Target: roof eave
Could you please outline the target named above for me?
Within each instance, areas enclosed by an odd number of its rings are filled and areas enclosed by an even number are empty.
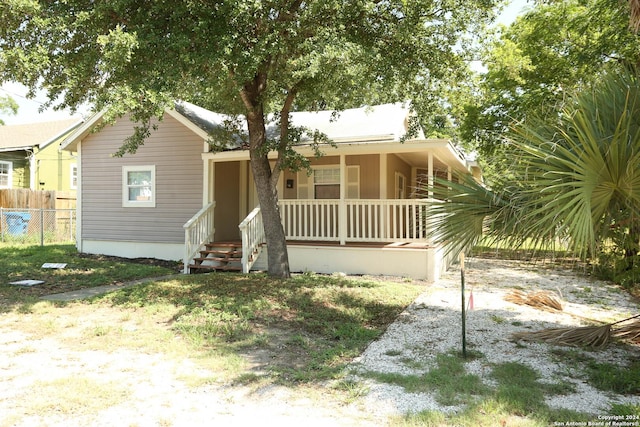
[[[79,126],[69,135],[63,140],[60,144],[59,150],[64,151],[70,151],[74,152],[77,151],[77,146],[80,141],[89,134],[94,126],[102,120],[102,118],[106,112],[106,109],[105,109],[91,116],[83,123]]]

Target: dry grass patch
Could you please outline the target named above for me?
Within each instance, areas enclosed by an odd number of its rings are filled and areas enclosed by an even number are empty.
[[[45,381],[37,381],[27,388],[15,400],[15,412],[2,422],[1,427],[9,426],[22,419],[29,418],[35,423],[40,423],[44,425],[49,417],[70,416],[83,416],[96,414],[101,411],[124,402],[130,397],[129,390],[114,382],[98,380],[87,377],[72,376]]]

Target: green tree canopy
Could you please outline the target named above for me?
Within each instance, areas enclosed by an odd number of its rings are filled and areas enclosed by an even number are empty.
[[[370,102],[415,99],[421,111],[431,111],[441,87],[464,77],[463,39],[490,20],[496,0],[471,0],[463,2],[447,0],[329,0],[308,2],[300,0],[165,1],[111,0],[4,0],[0,5],[3,24],[0,30],[0,81],[16,80],[30,87],[46,88],[50,100],[62,99],[61,106],[74,108],[83,103],[93,104],[97,110],[108,107],[108,119],[128,113],[141,124],[123,147],[122,152],[133,152],[148,133],[150,116],[158,116],[178,98],[224,113],[243,114],[247,119],[252,168],[263,216],[269,253],[269,273],[281,276],[289,275],[285,241],[277,207],[276,184],[281,167],[292,162],[287,161],[296,132],[289,132],[289,112],[298,109],[323,108],[338,109]],[[275,141],[266,140],[265,121],[268,113],[275,113],[282,132]],[[267,151],[276,150],[279,156],[274,168],[268,162]]]
[[[7,114],[16,114],[18,110],[18,105],[13,98],[7,95],[0,95],[0,113]],[[0,125],[5,125],[4,121],[0,118]]]
[[[461,131],[463,139],[478,146],[481,152],[489,157],[502,147],[503,136],[513,122],[525,120],[531,115],[554,118],[572,93],[599,78],[605,63],[617,63],[632,66],[640,62],[640,38],[629,29],[629,2],[613,2],[606,0],[569,0],[565,1],[540,1],[509,26],[501,28],[485,47],[483,58],[487,71],[482,76],[475,102],[467,105]]]
[[[448,202],[434,204],[430,226],[439,231],[437,241],[454,243],[453,249],[459,249],[475,242],[484,233],[491,239],[508,242],[512,248],[526,243],[538,248],[550,246],[553,242],[563,241],[577,254],[583,257],[596,257],[608,242],[627,263],[639,263],[637,258],[640,248],[640,129],[640,81],[634,72],[618,66],[601,73],[599,81],[570,98],[556,120],[537,116],[529,117],[521,124],[515,125],[508,135],[512,150],[512,177],[501,177],[492,191],[469,178],[461,183],[445,183],[434,188],[436,196]]]

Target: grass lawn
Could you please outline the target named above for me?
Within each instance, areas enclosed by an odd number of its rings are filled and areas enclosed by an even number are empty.
[[[37,300],[38,296],[75,290],[83,288],[122,283],[131,280],[149,277],[154,277],[177,273],[179,267],[178,263],[160,263],[143,259],[132,261],[111,257],[78,254],[74,245],[61,245],[33,246],[0,244],[0,310],[6,309],[6,305]],[[31,287],[10,286],[8,283],[27,279],[42,280],[44,284]],[[41,266],[46,263],[61,263],[68,264],[62,269],[46,269]]]

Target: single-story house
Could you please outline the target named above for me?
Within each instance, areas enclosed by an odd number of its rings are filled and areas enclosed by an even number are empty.
[[[0,126],[0,189],[17,189],[75,191],[77,187],[77,163],[75,153],[67,151],[59,151],[59,144],[66,136],[82,123],[82,118],[70,118],[70,119],[26,124]]]
[[[60,148],[78,153],[79,164],[77,245],[81,252],[122,256],[183,260],[186,272],[204,269],[240,269],[246,272],[266,267],[266,251],[257,196],[249,163],[249,152],[239,146],[213,152],[208,141],[211,129],[220,126],[226,117],[188,103],[178,103],[175,109],[167,109],[157,127],[134,155],[112,156],[132,132],[134,124],[124,117],[96,132],[91,131],[102,119],[102,114],[95,115],[64,140]],[[427,187],[435,176],[451,178],[453,171],[481,176],[476,164],[467,160],[447,139],[425,139],[422,134],[401,142],[408,129],[409,109],[399,103],[343,111],[336,119],[330,111],[292,113],[292,124],[324,132],[336,145],[323,147],[324,156],[315,159],[311,144],[300,144],[294,149],[311,160],[311,171],[282,171],[278,187],[281,217],[287,238],[291,271],[312,271],[322,273],[383,274],[435,280],[446,265],[443,248],[432,245],[422,220],[429,212],[425,201],[430,195]]]

